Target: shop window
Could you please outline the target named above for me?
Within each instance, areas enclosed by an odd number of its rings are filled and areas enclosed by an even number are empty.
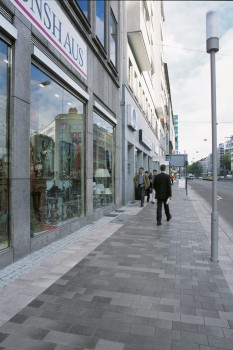
[[[9,232],[9,109],[8,111],[9,103],[9,74],[10,74],[9,70],[10,48],[5,42],[0,39],[0,82],[1,80],[0,89],[0,249],[4,249],[10,245]]]
[[[31,94],[30,127],[30,168],[31,190],[31,234],[34,235],[43,231],[52,230],[63,223],[84,216],[84,206],[85,202],[84,193],[84,156],[85,138],[84,140],[85,105],[77,98],[32,64],[31,69]]]
[[[113,14],[111,10],[110,12],[110,49],[110,59],[111,61],[114,65],[115,67],[117,64],[117,23]]]
[[[115,193],[115,176],[114,178],[115,170],[115,130],[114,126],[101,117],[101,116],[94,112],[93,117],[93,163],[93,171],[94,169],[93,178],[93,204],[94,210],[108,205],[114,203]]]
[[[105,49],[105,1],[103,0],[96,0],[96,34],[100,42]]]
[[[88,20],[90,20],[90,12],[89,8],[90,2],[89,0],[76,0],[76,2],[83,13]]]

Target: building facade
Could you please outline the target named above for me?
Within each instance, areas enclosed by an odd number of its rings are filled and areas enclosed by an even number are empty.
[[[76,230],[80,227],[110,212],[122,203],[121,192],[121,144],[120,73],[121,42],[120,33],[122,13],[122,2],[110,1],[46,1],[0,0],[0,69],[1,81],[0,100],[1,120],[0,175],[1,179],[0,196],[0,268],[41,247]]]
[[[123,202],[126,203],[136,197],[133,178],[138,171],[139,167],[142,166],[151,173],[153,169],[159,169],[159,164],[165,161],[165,155],[169,152],[170,138],[170,123],[173,119],[170,98],[168,72],[163,61],[162,36],[164,17],[162,1],[124,1],[125,8],[123,22],[124,29],[122,42],[124,55],[122,58],[122,98],[121,102],[122,112],[122,177],[123,181],[122,186],[122,194]]]
[[[175,150],[178,155],[179,152],[179,139],[178,134],[179,136],[178,120],[178,115],[174,115],[174,125],[175,141]]]
[[[166,153],[171,151],[173,146],[173,119],[171,97],[167,67],[162,58],[162,26],[164,18],[162,1],[141,1],[71,0],[67,1],[55,0],[0,0],[0,116],[1,120],[0,155],[0,268],[56,240],[65,236],[113,211],[124,203],[135,198],[133,178],[140,165],[147,170],[159,169],[159,163],[164,162]]]

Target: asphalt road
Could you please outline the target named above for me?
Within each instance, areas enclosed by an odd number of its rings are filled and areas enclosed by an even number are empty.
[[[233,181],[217,181],[217,188],[218,202],[217,200],[218,210],[219,214],[223,220],[227,222],[229,225],[233,226]],[[195,191],[203,198],[208,202],[212,208],[212,181],[198,180],[188,180],[188,183],[194,191]]]

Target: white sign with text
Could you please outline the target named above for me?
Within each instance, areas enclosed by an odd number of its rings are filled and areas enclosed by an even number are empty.
[[[87,46],[77,31],[63,11],[61,7],[57,1],[41,0],[10,0],[18,9],[41,33],[53,46],[57,48],[62,55],[72,64],[85,79],[87,79]]]

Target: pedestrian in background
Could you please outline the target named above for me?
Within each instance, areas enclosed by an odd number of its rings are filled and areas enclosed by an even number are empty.
[[[170,177],[171,181],[172,186],[174,182],[174,175],[172,173]]]
[[[154,181],[154,188],[156,193],[157,205],[157,224],[158,226],[162,224],[161,222],[162,218],[162,206],[164,203],[164,207],[166,218],[167,216],[167,221],[171,220],[172,216],[170,213],[169,205],[169,201],[172,196],[171,183],[170,176],[165,173],[166,166],[162,164],[160,167],[161,173],[155,176]]]
[[[145,192],[150,186],[150,182],[148,174],[145,174],[143,166],[139,168],[139,173],[135,176],[133,180],[134,180],[135,187],[138,192],[138,196],[140,199],[142,208],[144,206],[144,202]]]
[[[147,197],[147,203],[149,202],[150,198],[151,189],[152,183],[152,176],[150,172],[150,175],[148,171],[145,171],[145,174],[147,174],[149,178],[150,184],[150,185],[145,191],[146,193],[145,194]]]
[[[156,193],[154,187],[154,179],[157,174],[157,170],[154,169],[153,171],[152,180],[152,199],[151,203],[155,204],[155,197]]]

